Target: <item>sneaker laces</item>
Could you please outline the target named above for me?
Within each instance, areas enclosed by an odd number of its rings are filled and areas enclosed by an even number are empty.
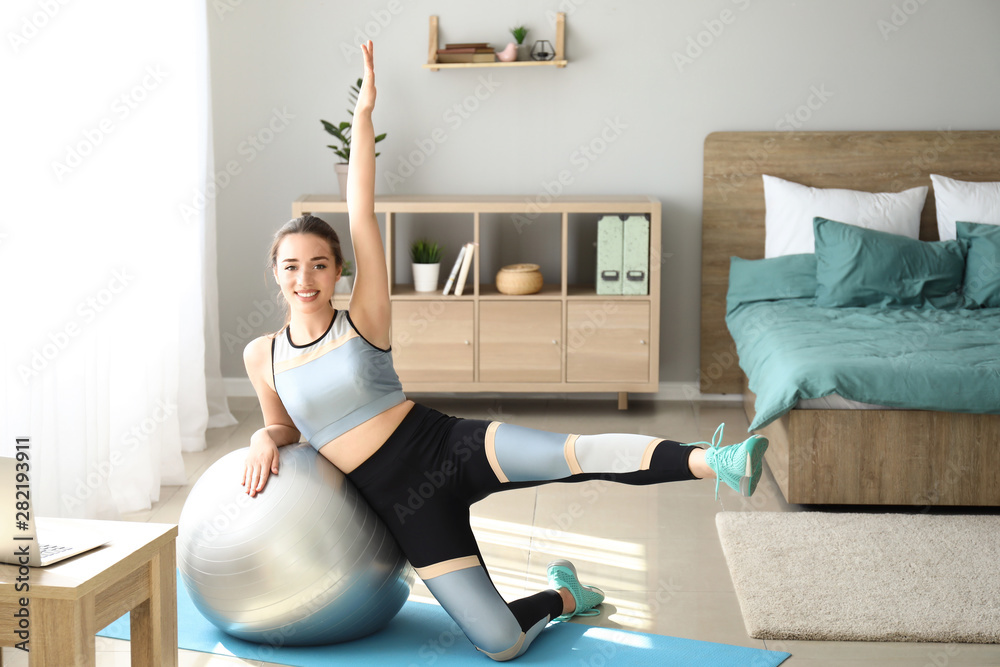
[[[598,616],[602,613],[595,608],[591,608],[585,611],[572,614],[575,616],[587,617],[590,616]]]
[[[717,454],[723,449],[720,447],[723,437],[725,423],[723,421],[717,428],[712,438],[712,442],[702,441],[690,443],[688,444],[695,445],[707,445],[710,449],[715,450]],[[721,477],[715,466],[710,466],[716,473],[716,479],[715,496],[718,500],[718,494]]]

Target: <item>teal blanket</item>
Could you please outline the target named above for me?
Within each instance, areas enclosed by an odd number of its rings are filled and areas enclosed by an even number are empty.
[[[815,306],[812,297],[774,300],[730,300],[726,322],[737,346],[740,363],[749,380],[749,387],[756,395],[756,416],[749,429],[756,430],[779,418],[801,399],[819,398],[834,393],[848,399],[892,407],[968,413],[1000,413],[1000,309],[951,310],[863,307],[823,308]]]

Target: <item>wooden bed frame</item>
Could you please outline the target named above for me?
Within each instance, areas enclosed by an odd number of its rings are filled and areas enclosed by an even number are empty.
[[[764,257],[765,211],[761,173],[815,187],[845,188],[875,192],[895,192],[925,184],[930,188],[921,219],[921,239],[939,240],[930,172],[968,181],[1000,181],[1000,131],[942,131],[884,132],[724,132],[711,134],[705,139],[702,238],[702,295],[700,384],[702,393],[743,393],[746,412],[752,421],[755,407],[724,319],[730,256],[756,259]],[[1000,506],[1000,416],[899,410],[793,410],[760,431],[772,442],[765,457],[788,503],[933,506],[937,505]]]

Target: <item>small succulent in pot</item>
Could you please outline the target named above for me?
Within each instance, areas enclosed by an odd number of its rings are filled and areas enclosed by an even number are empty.
[[[528,47],[523,43],[529,31],[527,27],[523,25],[517,25],[508,29],[510,33],[516,41],[516,47],[514,47],[514,59],[521,61],[529,59]]]
[[[440,263],[443,252],[441,247],[436,243],[423,239],[412,242],[410,250],[411,256],[414,288],[416,292],[431,292],[436,291],[440,268]]]

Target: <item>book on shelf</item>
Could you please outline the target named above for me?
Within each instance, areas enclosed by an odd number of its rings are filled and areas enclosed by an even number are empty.
[[[437,53],[437,62],[445,64],[452,63],[495,62],[495,53],[491,51],[486,53]]]
[[[495,48],[488,46],[469,46],[467,47],[455,47],[440,49],[436,50],[438,54],[458,53],[495,53]]]
[[[467,250],[467,246],[463,246],[460,250],[457,256],[443,290],[441,295],[447,295],[451,289],[457,276]]]
[[[454,295],[461,296],[464,290],[464,287],[475,250],[476,243],[468,243],[466,246],[466,252],[460,269],[458,278],[455,284]]]
[[[445,43],[445,50],[451,49],[468,48],[492,48],[489,43]]]

